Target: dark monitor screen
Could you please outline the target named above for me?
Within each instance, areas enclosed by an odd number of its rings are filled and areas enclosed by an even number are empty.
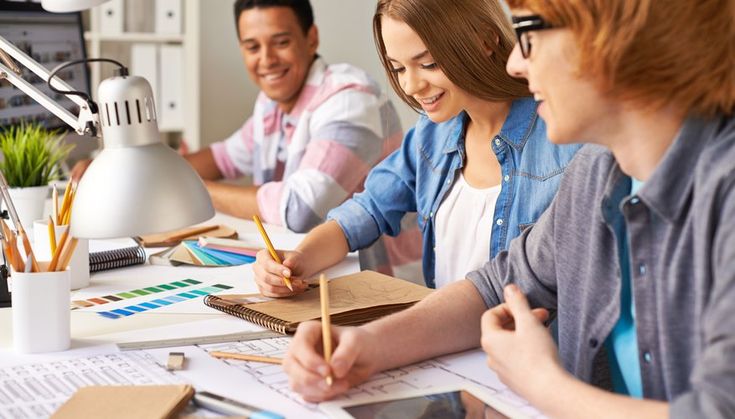
[[[80,13],[51,13],[42,9],[40,3],[0,1],[0,35],[38,62],[50,70],[63,62],[85,58],[86,54]],[[5,79],[0,79],[0,126],[16,125],[22,121],[36,121],[48,128],[71,128],[49,111]],[[87,66],[79,63],[59,72],[59,77],[76,90],[89,93],[89,76]],[[78,115],[78,106],[65,96],[52,92],[44,81],[23,67],[23,78],[75,115]]]

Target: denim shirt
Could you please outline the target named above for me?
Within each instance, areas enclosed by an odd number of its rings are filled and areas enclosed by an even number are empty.
[[[394,236],[399,234],[401,217],[408,212],[417,212],[419,225],[423,238],[423,271],[427,286],[434,287],[435,256],[434,251],[435,234],[434,223],[438,207],[453,185],[465,162],[464,137],[469,118],[465,112],[443,123],[435,123],[423,115],[412,129],[408,131],[401,146],[370,172],[365,183],[365,190],[331,211],[326,218],[336,220],[344,232],[351,251],[366,247],[383,234]],[[488,150],[496,155],[502,170],[501,190],[496,203],[488,260],[507,247],[512,239],[537,220],[555,196],[561,175],[579,147],[575,145],[555,146],[547,140],[545,123],[537,116],[535,100],[521,97],[513,102],[509,113],[498,135],[488,141]]]

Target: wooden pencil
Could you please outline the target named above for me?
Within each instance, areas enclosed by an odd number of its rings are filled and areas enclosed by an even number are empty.
[[[56,245],[55,224],[53,218],[51,215],[49,215],[48,228],[49,243],[51,252],[50,254],[53,255],[54,252],[55,254],[56,249]]]
[[[57,271],[62,271],[66,269],[70,261],[78,242],[78,238],[72,237],[65,245],[61,255],[59,259],[59,262],[56,268]]]
[[[271,256],[277,263],[282,264],[282,261],[277,253],[264,228],[260,219],[257,215],[253,215],[253,219],[262,237]],[[289,290],[293,291],[293,287],[291,282],[289,278],[282,276],[283,281]]]
[[[24,249],[27,255],[26,263],[31,263],[31,272],[40,272],[40,268],[35,257],[28,237],[25,231],[22,227],[18,227],[18,234],[22,240]]]
[[[53,185],[52,194],[52,199],[53,219],[55,223],[58,223],[59,210],[58,199],[58,190],[56,184]]]
[[[60,259],[62,251],[66,243],[69,233],[69,226],[67,226],[58,242],[57,243],[57,247],[48,266],[48,272],[55,271]]]
[[[166,241],[173,241],[182,240],[189,237],[199,235],[219,228],[219,225],[215,225],[211,226],[204,226],[191,230],[171,235],[166,238]]]
[[[212,357],[223,359],[233,359],[253,362],[257,362],[273,364],[281,365],[283,362],[283,358],[270,357],[255,355],[225,352],[218,351],[214,351],[209,353]]]
[[[61,208],[58,213],[56,221],[57,225],[63,225],[63,220],[67,208],[70,203],[70,198],[72,186],[72,182],[71,181],[67,183],[62,200]]]
[[[321,318],[322,332],[324,358],[327,364],[331,363],[332,347],[330,310],[328,282],[324,274],[321,274],[319,279],[320,293]],[[332,386],[333,382],[332,374],[330,373],[326,378],[327,385]]]

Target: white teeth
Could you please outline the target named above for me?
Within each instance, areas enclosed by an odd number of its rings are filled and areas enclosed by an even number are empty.
[[[273,81],[278,79],[285,75],[286,71],[283,71],[283,72],[268,74],[267,74],[260,76],[262,77],[267,81]]]
[[[434,103],[438,100],[441,95],[441,94],[428,98],[419,100],[423,103],[429,105]]]

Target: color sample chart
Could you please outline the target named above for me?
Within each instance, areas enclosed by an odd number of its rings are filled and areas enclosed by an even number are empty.
[[[105,318],[114,319],[121,318],[175,304],[233,288],[229,285],[219,284],[198,288],[194,287],[203,283],[193,279],[181,280],[149,287],[140,288],[114,294],[73,301],[74,309],[94,307],[110,303],[117,303],[129,300],[145,297],[146,301],[120,307],[121,304],[115,304],[117,308],[106,311],[98,311],[97,313]],[[160,293],[165,293],[167,296],[155,296]]]

